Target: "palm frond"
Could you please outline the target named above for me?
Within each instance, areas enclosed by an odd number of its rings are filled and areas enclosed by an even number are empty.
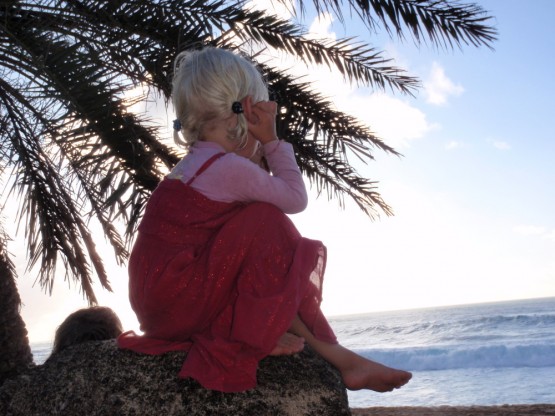
[[[26,1],[10,0],[0,6],[0,171],[12,170],[14,180],[10,195],[19,195],[19,222],[24,225],[29,254],[29,267],[40,263],[39,282],[51,291],[57,263],[61,260],[67,278],[72,277],[92,304],[96,301],[92,287],[92,277],[95,273],[104,287],[109,288],[108,279],[89,229],[90,221],[98,221],[119,262],[125,262],[128,247],[150,194],[164,173],[180,159],[177,152],[161,140],[158,125],[144,115],[132,112],[126,95],[130,88],[143,86],[168,100],[170,96],[173,58],[183,49],[215,45],[235,48],[237,43],[265,45],[294,56],[307,64],[322,64],[340,72],[347,81],[382,89],[387,88],[411,95],[419,83],[366,43],[352,38],[322,41],[307,38],[304,27],[247,8],[244,0],[44,0]],[[259,61],[278,100],[281,111],[278,122],[281,135],[292,143],[301,169],[318,190],[340,201],[345,197],[351,198],[372,218],[380,213],[391,214],[391,208],[380,198],[375,181],[360,177],[349,158],[355,157],[365,163],[372,160],[375,149],[394,155],[400,155],[354,118],[335,109],[331,103],[305,83]],[[489,25],[490,18],[478,5],[443,0],[342,0],[312,0],[319,11],[327,10],[342,18],[346,7],[358,14],[372,30],[382,26],[389,32],[403,38],[405,30],[419,43],[428,39],[436,46],[491,45],[497,32]],[[124,234],[114,225],[117,219],[126,223]]]
[[[446,0],[348,0],[349,9],[359,16],[373,32],[382,27],[389,33],[405,39],[405,32],[409,32],[417,43],[422,43],[427,39],[435,46],[450,48],[454,46],[460,47],[466,45],[491,47],[497,36],[497,31],[489,23],[492,18],[482,7],[474,3],[462,3],[457,0],[452,1]],[[343,0],[313,0],[314,5],[318,11],[329,11],[343,21]],[[301,9],[304,8],[304,0],[299,0]]]
[[[379,195],[376,182],[360,176],[352,166],[347,156],[354,156],[364,163],[373,159],[373,150],[377,149],[400,157],[398,152],[374,135],[369,128],[352,117],[334,109],[333,104],[320,94],[312,90],[310,84],[299,82],[283,72],[263,67],[271,88],[277,95],[278,107],[278,135],[293,144],[299,166],[303,172],[317,188],[318,192],[327,191],[328,198],[342,201],[344,196],[351,197],[370,218],[378,217],[380,211],[391,216],[392,210]]]
[[[17,115],[17,110],[12,107],[8,109],[8,116],[17,129],[13,129],[9,138],[13,147],[18,153],[16,186],[22,201],[19,221],[25,223],[25,234],[28,240],[29,268],[40,260],[39,282],[48,292],[52,290],[53,276],[60,253],[66,270],[66,276],[71,275],[76,279],[90,303],[96,303],[96,298],[92,289],[91,271],[83,247],[84,242],[101,283],[109,290],[109,286],[106,274],[91,238],[79,214],[80,210],[71,197],[71,193],[60,180],[56,167],[38,145],[43,133]],[[11,191],[16,192],[15,187]]]
[[[316,40],[305,37],[306,34],[302,28],[259,11],[247,11],[241,10],[225,17],[235,36],[246,42],[253,40],[299,58],[306,63],[320,65],[325,65],[331,69],[337,69],[345,78],[348,82],[383,89],[387,87],[408,94],[415,93],[420,81],[413,77],[405,75],[405,71],[397,67],[390,65],[393,61],[385,58],[373,48],[363,43],[350,38],[335,40]]]

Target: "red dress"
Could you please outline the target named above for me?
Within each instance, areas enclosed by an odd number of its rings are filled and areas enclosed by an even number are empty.
[[[326,250],[321,242],[303,238],[288,217],[275,206],[265,203],[227,203],[210,200],[180,180],[164,179],[149,200],[129,262],[129,287],[131,304],[141,325],[142,336],[127,331],[118,338],[120,348],[151,354],[161,354],[171,351],[181,350],[189,351],[178,376],[194,378],[207,388],[227,392],[239,392],[255,387],[257,363],[272,351],[297,314],[318,339],[332,343],[338,342],[320,309]]]

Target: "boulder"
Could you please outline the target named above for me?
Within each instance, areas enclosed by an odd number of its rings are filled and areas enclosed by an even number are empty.
[[[335,416],[350,415],[345,387],[338,372],[308,347],[301,353],[291,356],[269,357],[260,362],[258,374],[258,386],[252,390],[240,393],[224,393],[203,389],[195,380],[178,378],[177,374],[186,355],[178,352],[157,356],[142,355],[118,349],[114,340],[88,342],[70,347],[50,357],[45,363],[14,379],[6,382],[0,389],[0,414],[17,416],[50,415],[104,415],[168,416],[179,415],[195,416],[244,415],[266,416],[275,415],[294,415]]]

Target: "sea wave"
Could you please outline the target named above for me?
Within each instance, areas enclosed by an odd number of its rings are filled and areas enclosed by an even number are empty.
[[[399,334],[426,333],[443,333],[447,328],[451,333],[455,327],[459,331],[476,331],[481,329],[485,329],[489,331],[493,329],[520,328],[552,328],[555,324],[555,314],[517,314],[513,315],[502,315],[465,318],[457,320],[413,322],[397,325],[385,324],[383,323],[361,327],[354,326],[350,328],[344,328],[345,334],[352,335],[371,334],[387,332]]]
[[[380,318],[372,317],[347,322],[343,321],[332,321],[332,325],[338,336],[344,344],[351,348],[384,348],[390,346],[399,346],[403,344],[414,347],[426,347],[439,345],[443,346],[465,344],[470,346],[480,344],[506,345],[520,343],[522,339],[531,344],[555,344],[555,314],[547,313],[538,314],[511,314],[484,316],[466,316],[462,317],[444,316],[427,316],[422,319],[418,317],[407,317],[403,319],[384,320],[385,322],[375,322]]]
[[[393,367],[414,371],[427,371],[472,368],[534,367],[548,367],[555,366],[555,345],[495,345],[497,346],[461,347],[432,347],[408,349],[368,349],[356,351],[366,357]]]

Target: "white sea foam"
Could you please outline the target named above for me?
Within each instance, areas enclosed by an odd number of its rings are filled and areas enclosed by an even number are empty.
[[[555,366],[555,345],[517,345],[513,346],[497,345],[483,345],[471,347],[458,347],[454,346],[447,348],[427,348],[376,350],[369,349],[358,351],[361,355],[397,368],[402,368],[412,371],[425,371],[472,368],[532,367],[544,367]]]

